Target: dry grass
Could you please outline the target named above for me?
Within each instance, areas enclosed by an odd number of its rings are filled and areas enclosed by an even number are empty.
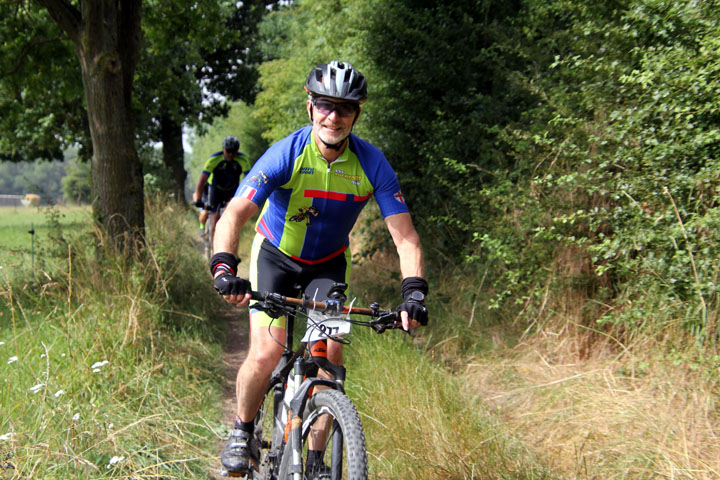
[[[464,375],[472,392],[480,400],[493,406],[512,430],[536,450],[548,456],[554,468],[562,472],[566,479],[720,479],[720,421],[717,402],[718,384],[685,367],[675,365],[666,358],[652,358],[650,352],[658,352],[657,346],[635,346],[632,353],[626,351],[620,356],[609,348],[593,348],[593,355],[580,360],[586,335],[576,332],[543,330],[502,355],[470,362]]]

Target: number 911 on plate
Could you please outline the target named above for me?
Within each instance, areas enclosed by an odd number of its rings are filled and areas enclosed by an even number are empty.
[[[327,337],[341,335],[349,334],[351,329],[351,323],[342,318],[318,316],[312,314],[308,320],[305,334],[301,342],[309,342],[319,340]]]

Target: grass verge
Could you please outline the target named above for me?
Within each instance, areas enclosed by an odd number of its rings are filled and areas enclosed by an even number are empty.
[[[57,251],[66,253],[65,258],[54,258],[30,272],[5,269],[0,285],[0,411],[0,477],[45,479],[110,478],[206,478],[221,425],[222,370],[220,365],[221,339],[218,329],[206,321],[217,299],[207,278],[207,268],[189,234],[196,221],[179,207],[154,201],[148,205],[148,247],[139,263],[107,250],[101,236],[89,230],[61,235],[56,241],[64,243]]]

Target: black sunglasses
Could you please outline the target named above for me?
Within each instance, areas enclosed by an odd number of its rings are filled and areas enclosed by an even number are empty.
[[[312,98],[312,105],[323,115],[329,115],[335,110],[340,117],[347,117],[353,116],[358,112],[359,105],[354,103],[335,103],[328,100]]]

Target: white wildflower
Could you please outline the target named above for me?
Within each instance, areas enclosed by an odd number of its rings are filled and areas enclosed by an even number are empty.
[[[80,419],[80,417],[79,413],[75,413],[77,414],[73,415],[72,420],[76,422]]]
[[[62,395],[66,393],[65,392],[64,390],[59,390],[53,395],[57,398]]]
[[[114,424],[113,423],[109,423],[107,426],[108,429],[111,430],[114,428]]]
[[[124,460],[124,457],[122,456],[113,456],[110,460],[106,468],[109,469],[114,465]]]
[[[4,345],[6,343],[4,341],[0,341],[0,346]]]
[[[0,441],[8,441],[10,440],[12,436],[12,432],[7,433],[2,435],[0,435]]]
[[[40,359],[41,357],[41,359],[46,357],[46,354],[41,354]]]
[[[34,386],[29,389],[32,393],[36,394],[46,385],[42,383],[41,383]]]
[[[97,362],[92,365],[91,368],[94,373],[98,373],[102,367],[109,364],[110,363],[106,360],[101,361],[103,362]]]
[[[13,356],[8,359],[7,364],[11,364],[18,361],[18,357],[17,356]]]

